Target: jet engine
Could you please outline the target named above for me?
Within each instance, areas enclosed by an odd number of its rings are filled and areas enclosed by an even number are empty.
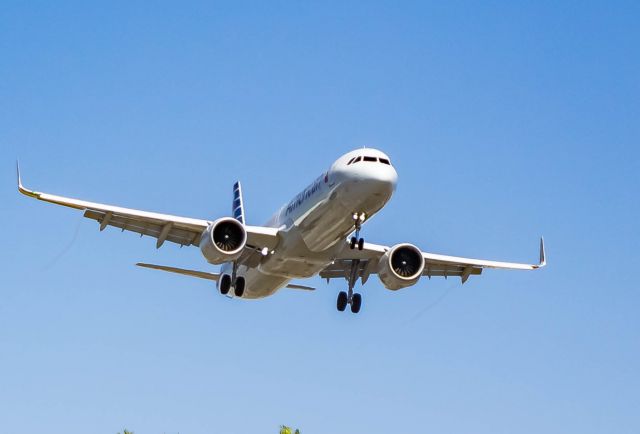
[[[246,231],[243,225],[236,219],[228,217],[216,220],[203,231],[199,246],[203,255],[209,263],[216,264],[233,261],[240,256],[245,246],[247,239]]]
[[[410,244],[399,244],[394,246],[381,257],[379,261],[377,273],[381,281],[386,288],[392,290],[396,290],[416,284],[422,274],[425,266],[425,262],[421,252],[417,247]]]

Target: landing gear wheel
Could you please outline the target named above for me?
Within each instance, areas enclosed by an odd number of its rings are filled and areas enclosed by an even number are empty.
[[[337,310],[341,312],[345,310],[348,302],[348,300],[346,292],[342,291],[338,293],[337,304]]]
[[[220,293],[223,295],[227,295],[228,294],[231,287],[231,278],[228,274],[224,274],[221,278],[219,286]]]
[[[362,225],[366,219],[366,215],[363,211],[363,213],[353,212],[352,217],[354,223],[355,231],[354,235],[350,240],[350,249],[354,250],[357,244],[359,250],[363,250],[364,244],[364,239],[360,237],[360,232]]]
[[[361,308],[362,300],[361,294],[358,293],[354,293],[351,302],[351,312],[355,314],[359,312]]]
[[[242,297],[244,293],[245,285],[245,279],[242,277],[238,277],[237,276],[236,281],[234,288],[234,295],[237,297]]]

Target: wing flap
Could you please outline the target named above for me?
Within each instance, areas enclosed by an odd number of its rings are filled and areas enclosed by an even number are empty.
[[[198,246],[200,239],[201,232],[182,228],[170,222],[164,221],[139,219],[130,217],[130,216],[98,211],[89,209],[84,212],[84,217],[95,220],[101,224],[101,230],[108,225],[125,230],[153,237],[171,242],[182,245],[193,245]],[[163,232],[170,223],[169,229],[164,235]]]
[[[460,277],[463,284],[472,275],[480,275],[482,272],[482,268],[469,266],[450,265],[432,264],[425,264],[425,268],[421,276],[434,277],[445,277],[445,279],[449,277]]]
[[[320,272],[319,275],[322,278],[328,279],[337,278],[347,278],[350,276],[351,268],[351,260],[347,259],[340,260],[336,260]],[[367,260],[360,260],[356,274],[359,277],[363,277],[365,269],[369,261]]]
[[[26,195],[42,201],[77,209],[82,210],[94,210],[106,213],[110,212],[115,215],[121,215],[134,217],[140,220],[160,222],[171,222],[182,227],[201,232],[208,226],[209,222],[206,220],[189,218],[166,214],[145,211],[86,201],[43,193],[27,190],[23,188],[21,192]]]

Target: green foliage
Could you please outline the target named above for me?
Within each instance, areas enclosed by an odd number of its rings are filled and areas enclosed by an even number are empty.
[[[292,429],[289,427],[285,425],[282,425],[280,429],[280,433],[278,434],[292,434]],[[298,429],[296,429],[294,434],[301,434],[300,430]]]
[[[124,429],[123,432],[123,434],[134,434],[134,432],[132,431],[130,431],[126,429]],[[120,434],[122,433],[117,433]]]

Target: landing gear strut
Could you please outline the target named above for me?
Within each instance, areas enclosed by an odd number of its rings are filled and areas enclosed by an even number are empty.
[[[360,311],[362,303],[362,296],[358,293],[354,293],[353,289],[358,278],[360,260],[356,259],[352,261],[350,274],[348,281],[348,292],[343,291],[339,292],[337,300],[337,307],[338,311],[344,311],[349,303],[352,313],[357,313]]]
[[[352,216],[354,223],[355,228],[355,232],[354,236],[350,239],[350,247],[353,251],[357,244],[358,250],[363,250],[364,244],[364,238],[360,238],[360,232],[362,224],[366,219],[366,213],[354,213]]]

